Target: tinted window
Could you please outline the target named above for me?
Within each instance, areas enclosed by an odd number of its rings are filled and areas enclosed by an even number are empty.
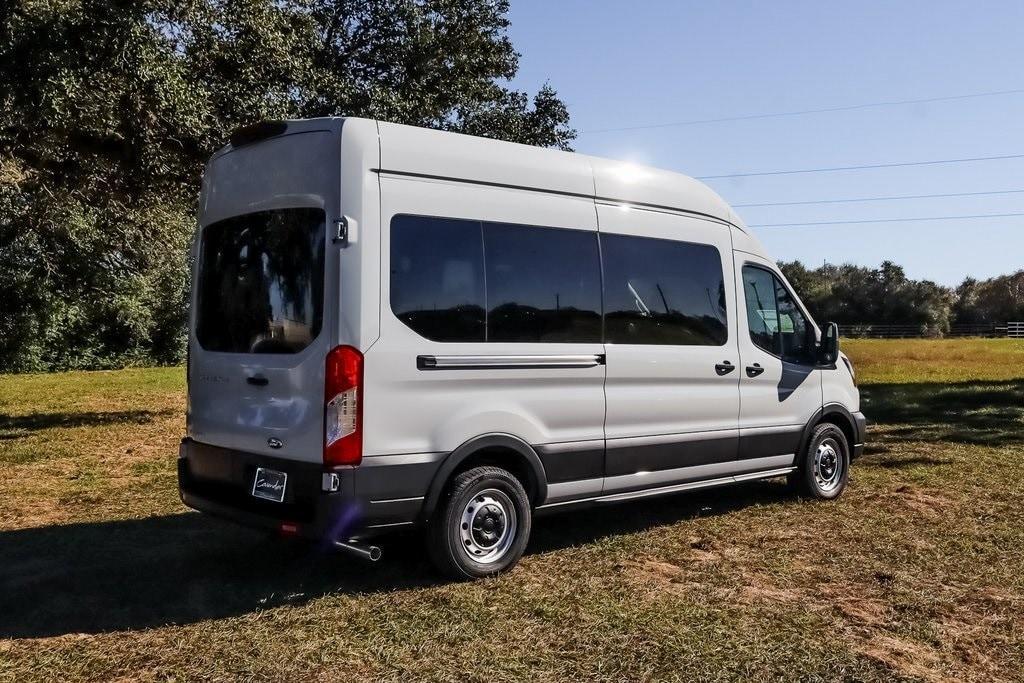
[[[324,213],[318,209],[285,209],[255,213],[223,220],[205,227],[201,236],[197,291],[196,334],[201,347],[211,351],[242,353],[295,353],[305,348],[320,333],[323,307]]]
[[[778,330],[778,314],[775,298],[774,278],[768,271],[747,266],[743,270],[744,289],[748,321],[751,339],[755,345],[770,353],[778,355],[780,350],[777,334]]]
[[[391,304],[393,312],[405,324],[424,337],[437,341],[485,341],[485,306],[483,252],[480,222],[411,216],[397,216],[392,220],[391,237]]]
[[[607,341],[618,343],[692,345],[723,345],[728,338],[724,281],[720,253],[713,246],[667,240],[617,235],[601,235],[601,244],[605,281],[605,333]]]
[[[484,234],[488,312],[487,337],[490,342],[601,342],[601,299],[600,264],[596,233],[583,231],[484,223]]]
[[[806,318],[787,289],[779,279],[775,278],[780,337],[782,348],[781,354],[784,360],[797,363],[808,362],[812,356],[813,350],[809,335],[810,326]]]
[[[793,363],[809,362],[813,355],[813,343],[810,336],[811,325],[779,278],[765,269],[746,265],[743,270],[744,289],[749,329],[753,343],[764,350]]]

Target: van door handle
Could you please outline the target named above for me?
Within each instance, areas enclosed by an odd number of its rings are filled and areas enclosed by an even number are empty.
[[[715,367],[716,372],[719,376],[723,376],[733,371],[735,367],[731,362],[727,360],[722,363],[716,364]]]
[[[752,378],[758,376],[763,373],[765,369],[756,363],[751,366],[746,366],[746,372],[747,376]]]
[[[259,386],[264,386],[268,385],[269,381],[266,377],[258,375],[247,377],[247,382],[252,385]]]

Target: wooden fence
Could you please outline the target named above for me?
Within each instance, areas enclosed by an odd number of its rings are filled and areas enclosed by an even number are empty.
[[[1004,324],[975,324],[953,325],[949,331],[944,332],[937,328],[926,324],[873,324],[869,323],[840,325],[840,336],[855,338],[928,338],[951,337],[1005,337],[1024,338],[1024,322],[1008,322]]]

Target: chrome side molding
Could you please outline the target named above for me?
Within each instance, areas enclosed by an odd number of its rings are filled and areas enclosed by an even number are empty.
[[[422,370],[490,369],[534,369],[557,368],[588,368],[605,364],[605,354],[566,354],[564,355],[446,355],[442,356],[428,355],[418,355],[416,359],[417,369]]]
[[[606,495],[557,501],[541,505],[537,509],[542,510],[580,503],[611,503],[657,496],[707,488],[730,485],[745,482],[784,476],[797,470],[797,467],[792,466],[774,469],[703,480],[694,481],[659,487]]]

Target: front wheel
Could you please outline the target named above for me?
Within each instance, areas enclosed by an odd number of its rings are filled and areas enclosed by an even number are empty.
[[[526,546],[531,528],[531,511],[528,497],[521,483],[508,471],[496,467],[480,466],[463,472],[455,477],[446,496],[431,523],[430,550],[433,561],[441,571],[456,578],[473,579],[493,575],[510,568],[520,559]]]
[[[790,475],[790,481],[801,494],[820,499],[833,499],[838,497],[846,487],[849,475],[850,453],[848,442],[842,430],[834,424],[824,423],[814,429],[797,471]]]

